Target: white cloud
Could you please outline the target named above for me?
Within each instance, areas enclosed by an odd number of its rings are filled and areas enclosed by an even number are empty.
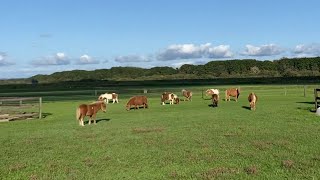
[[[246,45],[246,49],[245,52],[241,53],[244,55],[253,56],[267,56],[278,55],[284,52],[284,50],[278,46],[274,44],[266,44],[268,45],[256,46],[250,45]]]
[[[88,64],[98,64],[101,62],[97,60],[86,54],[85,54],[81,56],[80,56],[79,60],[75,63],[79,64],[83,64],[81,65]]]
[[[151,56],[135,55],[128,55],[126,56],[121,56],[115,57],[114,61],[121,63],[139,62],[150,62],[152,61],[152,57]]]
[[[162,52],[157,55],[157,59],[160,61],[165,61],[181,59],[185,59],[206,58],[228,58],[233,56],[233,54],[230,49],[230,45],[226,45],[212,46],[210,42],[205,44],[198,45],[190,44],[179,44],[171,45],[168,47]]]
[[[7,54],[3,52],[0,52],[0,66],[4,66],[13,65],[14,63],[9,61],[8,58]]]
[[[65,65],[70,64],[70,60],[66,55],[65,53],[59,52],[52,56],[50,56],[42,57],[38,59],[32,61],[31,64],[37,66],[55,65]]]
[[[302,44],[298,45],[297,45],[293,51],[293,53],[294,53],[300,56],[320,56],[320,44],[310,44],[308,45]]]

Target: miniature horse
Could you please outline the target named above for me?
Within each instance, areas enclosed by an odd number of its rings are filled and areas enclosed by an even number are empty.
[[[218,107],[219,96],[216,94],[212,94],[212,107]]]
[[[76,111],[76,117],[79,122],[80,127],[81,126],[84,126],[84,120],[85,116],[89,116],[90,117],[89,122],[88,124],[90,125],[92,120],[94,120],[94,124],[96,124],[96,115],[99,110],[103,110],[101,111],[106,112],[106,103],[105,105],[104,101],[98,101],[93,103],[86,105],[88,104],[83,104],[79,105],[79,106]]]
[[[258,99],[255,93],[253,93],[253,92],[249,94],[248,99],[248,100],[250,104],[250,108],[251,110],[255,110],[256,108],[256,103]]]
[[[148,101],[146,96],[134,96],[130,98],[126,105],[126,109],[128,112],[131,108],[131,106],[134,106],[135,109],[139,109],[139,106],[143,106],[144,108],[148,108]]]
[[[186,99],[189,101],[192,101],[192,92],[184,89],[182,90],[182,94],[185,98]]]
[[[240,90],[237,88],[229,88],[231,89],[227,89],[225,92],[225,101],[230,101],[230,96],[235,97],[235,99],[236,103],[238,99],[240,94]]]

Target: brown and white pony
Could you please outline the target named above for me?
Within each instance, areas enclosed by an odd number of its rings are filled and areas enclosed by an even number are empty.
[[[212,107],[218,107],[219,95],[217,94],[212,94]]]
[[[143,106],[143,108],[148,108],[148,101],[146,96],[134,96],[130,98],[126,105],[126,110],[130,110],[132,105],[133,106],[134,106],[135,109],[139,109],[140,106]]]
[[[250,104],[250,108],[251,110],[255,110],[256,108],[256,103],[258,99],[258,98],[255,93],[254,94],[253,92],[249,94],[248,99],[248,100]]]
[[[99,100],[104,100],[108,105],[110,99],[111,100],[113,101],[113,103],[117,102],[116,103],[120,102],[118,100],[118,94],[114,93],[108,94],[110,93],[104,93],[106,94],[101,94],[98,99]]]
[[[217,89],[207,89],[206,92],[207,97],[208,96],[212,96],[213,94],[217,94],[219,97],[219,90]]]
[[[236,88],[229,88],[231,89],[227,89],[225,92],[225,101],[230,101],[230,97],[233,96],[231,97],[235,97],[235,99],[236,103],[238,99],[240,94],[240,89]]]
[[[182,90],[182,94],[185,98],[186,99],[189,101],[192,101],[192,92],[184,89]]]
[[[164,92],[163,94],[162,92],[161,99],[161,104],[164,105],[165,105],[165,101],[169,101],[170,105],[175,103],[178,104],[179,104],[180,100],[177,96],[178,95],[168,92]]]
[[[101,110],[104,112],[106,112],[106,105],[104,101],[99,101],[89,104],[83,104],[79,105],[77,109],[76,110],[76,118],[79,122],[80,127],[81,126],[84,126],[84,120],[85,116],[89,116],[90,117],[89,122],[88,124],[90,125],[92,120],[94,120],[94,124],[96,124],[96,115],[99,110]]]

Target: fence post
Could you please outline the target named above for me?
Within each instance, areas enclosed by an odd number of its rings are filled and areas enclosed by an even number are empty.
[[[304,85],[304,97],[306,97],[306,85]]]
[[[285,86],[285,93],[284,93],[286,97],[287,93],[287,88]]]
[[[203,96],[203,88],[202,91],[202,99],[204,99]]]
[[[39,119],[43,118],[42,117],[42,97],[39,97]]]
[[[97,96],[97,90],[95,90],[94,93],[95,96]]]

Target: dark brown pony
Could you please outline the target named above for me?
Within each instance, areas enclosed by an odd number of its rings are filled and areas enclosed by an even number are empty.
[[[225,92],[225,101],[230,101],[230,97],[233,96],[231,97],[235,97],[235,99],[236,103],[238,99],[240,94],[240,90],[237,88],[229,88],[231,89],[227,89]]]
[[[212,94],[212,107],[218,107],[219,96],[216,94]]]
[[[104,101],[99,101],[89,104],[83,104],[79,105],[79,106],[76,111],[76,117],[79,122],[79,123],[80,126],[84,126],[84,120],[85,116],[89,116],[90,117],[89,122],[88,124],[90,125],[92,120],[94,120],[94,124],[96,124],[96,115],[99,110],[103,110],[101,111],[106,112],[106,103],[105,105]]]
[[[182,91],[182,95],[184,96],[186,100],[191,101],[192,101],[192,92],[184,89]]]
[[[147,97],[145,96],[134,96],[130,98],[126,105],[126,110],[130,110],[132,105],[133,106],[134,106],[135,109],[137,109],[141,106],[145,107],[143,108],[148,108],[148,106]]]
[[[256,108],[256,103],[258,99],[258,98],[255,93],[254,94],[253,92],[249,94],[248,99],[248,100],[250,104],[250,108],[251,110],[255,110]]]

